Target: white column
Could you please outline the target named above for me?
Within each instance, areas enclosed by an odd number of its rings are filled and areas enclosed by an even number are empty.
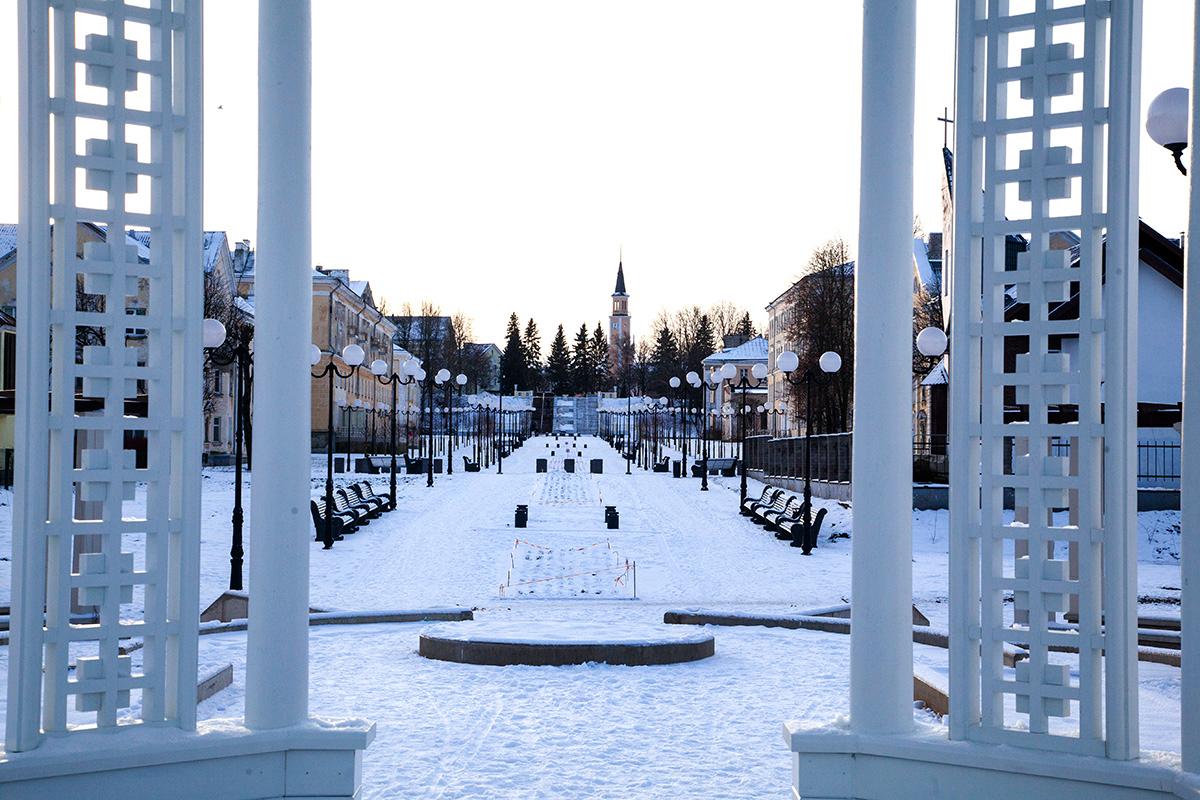
[[[1189,168],[1190,200],[1186,254],[1184,311],[1182,476],[1181,481],[1182,517],[1181,521],[1182,639],[1181,743],[1183,768],[1191,772],[1200,772],[1200,545],[1193,547],[1187,538],[1200,532],[1200,252],[1195,243],[1200,241],[1200,158],[1196,157],[1196,137],[1200,129],[1200,0],[1196,4],[1194,27],[1195,45],[1191,93],[1190,160]],[[1189,430],[1199,435],[1188,436]]]
[[[247,654],[246,725],[251,728],[276,728],[300,723],[308,717],[308,633],[310,450],[311,237],[310,157],[311,143],[311,10],[309,0],[259,0],[259,186],[255,350],[256,392],[254,412],[255,468],[252,483],[249,582],[251,596]]]
[[[864,0],[860,213],[855,302],[855,433],[853,441],[854,541],[852,560],[852,625],[850,679],[851,728],[860,733],[890,734],[907,731],[912,727],[911,558],[912,497],[911,404],[913,145],[915,65],[915,7],[911,0]]]

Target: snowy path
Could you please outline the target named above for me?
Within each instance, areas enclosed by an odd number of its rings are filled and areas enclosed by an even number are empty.
[[[789,797],[790,765],[780,731],[783,719],[829,719],[846,710],[848,637],[806,631],[715,627],[716,656],[703,662],[659,667],[484,667],[429,661],[415,654],[421,624],[311,628],[311,712],[326,716],[366,716],[377,721],[380,735],[364,757],[364,797],[470,798],[657,797]],[[850,510],[831,501],[820,546],[808,559],[737,514],[737,480],[716,478],[704,494],[697,481],[637,471],[626,477],[624,460],[597,439],[582,438],[584,459],[604,458],[604,475],[562,472],[560,447],[547,475],[535,475],[534,460],[548,453],[544,440],[532,440],[504,462],[504,473],[439,475],[435,487],[426,489],[423,477],[401,480],[398,509],[326,551],[311,545],[312,605],[347,611],[458,605],[475,609],[477,617],[545,625],[574,620],[611,626],[660,623],[665,609],[687,607],[784,612],[849,600],[851,539],[827,540],[831,531],[850,531]],[[914,600],[938,627],[947,622],[946,512],[914,513]],[[592,544],[637,562],[637,601],[615,590],[596,595],[586,590],[610,578],[590,575],[553,583],[559,590],[515,596],[499,589],[514,568],[515,553],[551,552],[555,555],[516,572],[539,579],[597,570]],[[205,470],[201,603],[206,606],[227,584],[231,472]],[[1178,749],[1178,669],[1142,664],[1143,747]],[[204,719],[243,714],[245,634],[202,636],[201,665],[234,663],[235,685],[199,706]],[[1169,596],[1180,575],[1176,564],[1139,564],[1142,593]],[[917,646],[914,659],[923,667],[945,673],[946,651]],[[8,497],[0,493],[0,555],[9,555]],[[620,530],[605,529],[604,505],[618,506]],[[513,528],[515,505],[529,505],[529,528]],[[314,493],[323,486],[323,460],[314,458]],[[0,598],[8,597],[7,563],[0,563]],[[1157,530],[1170,528],[1169,518],[1142,520]],[[7,648],[0,648],[0,678],[7,672]],[[386,475],[373,479],[377,491],[385,491]]]

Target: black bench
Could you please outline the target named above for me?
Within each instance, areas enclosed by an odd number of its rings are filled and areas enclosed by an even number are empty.
[[[333,494],[335,508],[338,513],[352,515],[358,525],[368,525],[372,516],[377,516],[367,503],[353,503],[349,500],[346,490],[342,488],[336,488]]]
[[[753,516],[754,512],[761,507],[769,506],[783,490],[766,484],[763,489],[761,496],[756,499],[748,497],[742,503],[740,509],[740,513],[745,516]]]
[[[806,556],[816,546],[820,530],[828,509],[820,507],[812,517],[811,528],[806,533],[802,513],[799,519],[780,524],[781,530],[777,537],[782,539],[790,538],[792,547],[801,547]]]
[[[324,498],[310,499],[310,508],[316,532],[315,541],[324,541],[327,517],[327,507]],[[335,511],[330,521],[331,528],[334,540],[342,540],[345,533],[353,532],[356,525],[352,517],[339,514]]]
[[[348,486],[349,498],[352,502],[355,500],[373,507],[377,516],[392,509],[390,499],[383,497],[374,493],[373,489],[366,480]]]
[[[472,461],[464,455],[463,458],[465,471],[471,473],[476,473],[482,471],[478,461]]]
[[[794,514],[799,501],[795,495],[790,495],[785,492],[780,492],[769,505],[761,507],[753,515],[753,519],[769,529],[773,529],[776,519]]]
[[[709,458],[707,461],[709,475],[715,475],[719,474],[724,477],[737,477],[737,472],[738,460],[735,458]],[[704,463],[702,459],[691,466],[693,477],[702,477],[704,468]]]
[[[668,457],[663,457],[662,459],[652,465],[652,471],[658,473],[665,473],[669,471],[670,465],[670,461]]]

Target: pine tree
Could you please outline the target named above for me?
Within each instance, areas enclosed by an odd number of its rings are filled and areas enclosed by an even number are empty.
[[[594,379],[594,386],[597,391],[605,391],[610,387],[612,379],[608,345],[603,327],[598,323],[592,334],[591,344]]]
[[[524,386],[526,381],[526,360],[519,322],[516,314],[512,313],[508,323],[506,335],[506,343],[501,357],[500,370],[501,392],[506,393],[517,387]]]
[[[528,383],[528,388],[537,391],[543,387],[543,367],[541,351],[540,333],[537,325],[533,318],[530,318],[525,327],[522,339],[525,356],[525,364]]]
[[[650,361],[651,372],[649,389],[652,395],[666,394],[669,387],[669,379],[678,371],[680,363],[678,348],[675,338],[666,324],[662,324],[656,334],[654,346],[651,352]]]
[[[547,363],[546,377],[551,387],[556,394],[569,394],[574,391],[571,358],[563,327],[560,323],[553,339]]]
[[[687,358],[687,371],[694,371],[703,375],[703,360],[717,351],[716,337],[712,322],[708,314],[703,314],[700,318],[692,348]]]
[[[584,394],[593,392],[594,374],[593,358],[586,324],[582,324],[575,336],[572,351],[572,370],[574,377],[575,391]]]
[[[756,335],[756,331],[750,316],[749,312],[746,312],[741,319],[738,324],[736,332],[738,335],[746,337],[747,339],[752,338]]]

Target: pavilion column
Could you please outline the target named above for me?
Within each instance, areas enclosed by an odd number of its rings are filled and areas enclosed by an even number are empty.
[[[855,300],[855,410],[853,447],[854,543],[852,558],[852,622],[850,678],[850,722],[855,733],[900,734],[912,728],[911,557],[912,500],[911,407],[913,152],[915,65],[915,8],[911,0],[864,0],[860,208]]]
[[[294,725],[308,718],[308,644],[310,427],[311,257],[311,9],[309,0],[259,0],[259,183],[255,347],[256,393],[254,411],[255,467],[252,485],[249,586],[252,597],[249,616],[245,715],[246,727],[264,729]]]
[[[1200,0],[1196,4],[1194,26],[1195,49],[1191,92],[1190,157],[1189,173],[1190,197],[1184,285],[1182,472],[1181,484],[1182,512],[1181,526],[1182,634],[1181,747],[1183,768],[1191,772],[1200,772],[1200,545],[1192,546],[1188,538],[1200,530],[1200,435],[1189,436],[1188,432],[1200,434],[1200,252],[1195,243],[1200,241],[1200,158],[1196,157],[1196,137],[1200,131]]]

